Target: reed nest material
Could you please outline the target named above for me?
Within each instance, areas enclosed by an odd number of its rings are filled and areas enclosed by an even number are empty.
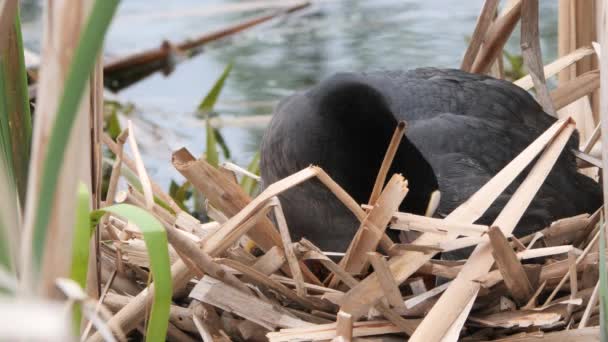
[[[578,101],[589,101],[587,97],[599,88],[601,76],[598,69],[574,75],[550,92],[545,81],[585,58],[595,58],[592,47],[574,45],[555,61],[543,67],[538,33],[538,2],[533,0],[514,1],[504,13],[495,17],[498,1],[486,0],[461,68],[484,73],[492,66],[520,18],[522,22],[522,53],[530,74],[514,83],[525,89],[533,88],[546,111],[561,118],[461,206],[442,219],[397,212],[400,203],[407,195],[409,182],[400,175],[386,174],[406,126],[403,122],[396,128],[368,203],[358,203],[320,168],[313,165],[269,186],[254,199],[245,194],[235,181],[234,168],[220,170],[182,149],[173,154],[173,166],[206,198],[216,217],[224,218],[216,223],[203,223],[179,209],[161,189],[152,182],[146,195],[132,188],[120,198],[132,204],[146,208],[164,224],[169,238],[174,294],[170,317],[170,339],[216,341],[241,340],[300,341],[401,340],[406,336],[412,341],[523,341],[538,340],[595,341],[599,335],[599,261],[600,211],[562,219],[534,234],[516,239],[511,234],[578,125],[560,110]],[[119,217],[111,216],[103,221],[102,280],[105,289],[101,302],[116,314],[109,320],[109,328],[127,333],[142,326],[154,284],[146,286],[148,259],[140,232]],[[318,179],[362,222],[345,255],[338,261],[332,251],[322,251],[308,240],[292,241],[277,195],[312,179]],[[515,178],[530,167],[527,177],[491,226],[474,223]],[[594,130],[581,130],[581,150],[588,154],[599,139],[599,123],[589,104],[584,119],[593,123]],[[102,139],[118,157],[118,161],[145,178],[145,171],[121,153],[126,134],[116,144],[107,136]],[[444,261],[433,259],[438,253],[471,246],[475,248],[468,260]],[[394,243],[384,234],[387,228],[415,232],[421,236],[412,243]],[[168,201],[173,211],[165,210],[145,199],[153,194]],[[262,251],[253,256],[242,242],[245,235]],[[597,176],[597,167],[581,162],[581,172]],[[113,185],[120,176],[120,167],[113,168]],[[95,332],[86,341],[102,341],[101,335]]]
[[[195,160],[183,149],[174,154],[173,164],[229,219],[221,225],[211,227],[191,217],[184,223],[183,212],[176,214],[160,208],[150,210],[166,227],[171,248],[175,294],[170,317],[174,336],[180,333],[191,338],[210,337],[214,340],[254,340],[267,338],[272,341],[326,340],[331,339],[348,340],[365,337],[396,338],[424,333],[425,322],[430,322],[433,334],[442,324],[450,328],[449,311],[462,324],[457,335],[464,340],[547,338],[582,338],[597,333],[598,315],[597,292],[599,212],[559,220],[540,232],[518,239],[510,237],[510,233],[575,128],[573,121],[561,120],[549,129],[467,202],[444,220],[395,212],[407,190],[403,178],[395,174],[378,196],[373,207],[358,204],[320,168],[311,166],[268,187],[254,199],[249,198],[234,184],[234,178],[221,173],[202,159]],[[292,243],[277,198],[282,192],[314,178],[320,179],[352,212],[365,213],[356,246],[358,262],[337,263],[307,240]],[[103,228],[108,233],[101,255],[111,265],[120,265],[122,279],[104,277],[106,292],[103,303],[116,315],[108,322],[112,329],[120,328],[126,333],[142,324],[150,291],[145,289],[147,276],[147,254],[140,234],[119,217],[110,216]],[[492,228],[471,224],[498,193],[531,162],[533,167],[517,193],[503,211]],[[460,233],[472,239],[477,251],[467,260],[448,262],[432,259],[444,242],[453,241]],[[423,237],[414,243],[393,245],[393,257],[375,251],[385,226],[421,232]],[[254,236],[265,253],[253,257],[239,242],[242,235]],[[124,200],[146,209],[144,195],[131,187]],[[364,224],[375,210],[388,210],[388,218],[369,225]],[[450,281],[437,287],[432,279],[437,275]],[[427,321],[438,309],[443,319]],[[339,279],[330,287],[321,277]],[[267,215],[273,213],[279,226],[275,228]],[[343,265],[359,265],[349,272]],[[123,296],[140,290],[135,298]],[[451,296],[440,297],[445,291],[453,291]],[[522,260],[536,258],[534,262],[522,264]],[[100,340],[101,336],[93,335],[88,341]],[[239,197],[240,202],[221,203]]]

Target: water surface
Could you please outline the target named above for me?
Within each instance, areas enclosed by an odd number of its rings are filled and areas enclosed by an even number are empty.
[[[425,66],[458,67],[466,46],[466,39],[472,32],[483,0],[432,0],[320,0],[309,8],[296,14],[276,20],[240,34],[231,39],[206,46],[204,53],[179,65],[168,78],[159,73],[118,93],[120,101],[133,103],[137,109],[132,115],[146,165],[152,177],[165,186],[173,179],[181,178],[170,165],[170,152],[184,145],[196,155],[203,154],[205,147],[204,122],[194,115],[194,110],[228,62],[234,61],[234,67],[216,108],[219,115],[236,116],[271,114],[273,103],[296,90],[305,88],[336,72],[387,69],[408,69]],[[176,43],[265,12],[259,9],[243,11],[244,7],[261,7],[278,3],[274,1],[123,0],[106,39],[106,56],[120,56],[158,46],[165,39]],[[223,127],[221,131],[237,164],[246,165],[258,147],[264,127]],[[542,1],[540,9],[543,58],[548,61],[556,57],[557,1]],[[29,0],[22,4],[24,39],[28,48],[39,52],[41,23],[40,2]],[[512,52],[520,51],[517,34],[509,43],[507,49]]]

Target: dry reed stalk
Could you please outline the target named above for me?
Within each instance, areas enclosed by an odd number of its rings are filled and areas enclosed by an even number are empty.
[[[508,39],[520,18],[522,4],[520,0],[508,11],[508,12],[498,18],[492,25],[484,38],[484,44],[481,48],[471,68],[471,72],[476,73],[486,73],[489,69],[494,61],[500,56],[504,45]]]
[[[173,163],[176,169],[186,177],[208,200],[212,205],[228,216],[235,216],[252,201],[250,197],[241,189],[239,185],[234,183],[218,170],[201,159],[197,160],[185,149],[181,149],[173,154]],[[266,251],[276,245],[283,247],[281,236],[267,217],[263,217],[249,231],[248,236],[262,249]],[[304,276],[307,280],[312,281],[320,285],[321,284],[305,265],[300,265]],[[220,235],[213,234],[219,239]],[[288,186],[295,186],[297,183]],[[255,202],[259,204],[263,201]],[[228,228],[227,232],[233,228]],[[256,200],[260,199],[259,195]]]
[[[268,251],[262,256],[256,260],[252,267],[261,273],[266,275],[270,275],[278,271],[286,261],[285,255],[282,249],[276,246]]]
[[[155,195],[159,197],[163,201],[168,204],[173,211],[177,213],[182,212],[182,210],[168,194],[166,194],[158,184],[152,181],[151,180],[151,185]],[[114,142],[108,134],[104,133],[101,138],[104,144],[116,155],[121,154],[120,149],[118,144]],[[126,156],[122,155],[122,162],[132,171],[136,173],[137,169],[135,162]]]
[[[388,172],[398,148],[406,129],[406,121],[400,121],[397,126],[391,138],[390,142],[379,170],[368,202],[370,205],[374,205],[378,199],[385,183]]]
[[[98,57],[91,76],[90,82],[91,94],[89,99],[91,108],[90,115],[91,149],[91,206],[93,210],[99,209],[102,205],[102,181],[103,177],[102,166],[101,134],[103,133],[104,88],[103,87],[103,68],[101,62],[101,57]],[[101,233],[98,226],[95,230],[95,237],[90,242],[90,250],[88,266],[89,272],[87,272],[86,291],[90,298],[98,298],[101,294],[101,276],[100,251],[99,245]]]
[[[521,19],[521,48],[525,66],[526,66],[532,78],[537,97],[545,112],[551,115],[557,116],[547,88],[543,67],[539,36],[538,19],[538,0],[522,0]]]
[[[218,262],[242,273],[252,282],[260,286],[267,287],[276,291],[292,301],[301,305],[302,306],[312,310],[330,311],[335,307],[330,303],[323,301],[317,300],[314,297],[300,296],[287,287],[252,268],[234,260],[228,259],[219,259]]]
[[[398,286],[393,278],[387,263],[383,256],[375,252],[368,252],[367,255],[372,266],[377,275],[389,306],[397,310],[405,310],[406,308]]]
[[[199,301],[204,302],[223,309],[229,312],[233,312],[270,330],[274,330],[278,327],[288,327],[293,328],[310,326],[312,324],[294,317],[285,313],[282,309],[251,295],[246,294],[234,289],[215,279],[205,276],[197,284],[190,294],[190,297]]]
[[[412,230],[422,232],[441,234],[445,235],[449,233],[455,233],[464,236],[478,237],[488,232],[488,226],[476,224],[465,224],[457,222],[452,222],[442,219],[422,216],[408,213],[397,212],[393,214],[394,222],[390,224],[392,229],[405,230]]]
[[[351,342],[353,334],[353,320],[351,315],[340,310],[337,315],[336,328],[336,337],[331,340],[333,342]]]
[[[471,71],[472,66],[493,19],[499,4],[499,0],[486,0],[478,17],[475,28],[461,64],[460,69],[467,72]]]
[[[453,220],[457,222],[466,222],[471,223],[478,219],[498,196],[526,167],[568,122],[560,121],[547,130],[470,198],[446,217],[446,220]],[[359,317],[366,312],[368,308],[379,300],[383,294],[376,276],[372,273],[358,285],[350,290],[345,296],[341,309],[351,314],[355,317]],[[433,257],[435,253],[406,252],[392,258],[389,262],[391,272],[397,283],[401,283]],[[436,234],[424,234],[414,243],[424,245],[428,245],[448,240],[456,236],[441,237]]]
[[[521,304],[526,303],[533,294],[532,286],[524,269],[499,227],[492,227],[488,234],[492,248],[492,255],[504,280],[506,286],[514,299]]]
[[[559,73],[566,68],[570,66],[583,58],[590,55],[594,53],[593,48],[589,47],[582,47],[563,56],[548,64],[544,66],[543,72],[544,72],[546,78],[551,77]],[[522,88],[527,90],[531,89],[534,85],[531,75],[527,75],[513,82],[516,85]]]
[[[558,110],[573,102],[581,97],[590,93],[599,88],[600,84],[600,74],[598,70],[594,70],[581,75],[557,88],[551,92],[551,97],[555,107]]]
[[[367,258],[367,252],[375,251],[383,235],[387,225],[405,197],[408,191],[407,182],[401,175],[395,174],[390,180],[380,195],[372,210],[366,216],[352,240],[343,259],[340,261],[340,265],[349,273],[359,274],[369,265]],[[368,225],[368,221],[372,223],[372,226]],[[335,284],[329,287],[335,287]]]
[[[46,144],[50,136],[72,55],[69,51],[74,51],[83,25],[93,1],[84,2],[71,0],[58,3],[49,3],[44,18],[44,33],[42,51],[44,63],[40,70],[40,80],[41,90],[37,102],[32,141],[32,152],[29,170],[27,196],[24,220],[24,232],[21,253],[21,271],[24,287],[32,290],[35,285],[39,294],[58,298],[60,294],[54,285],[54,280],[59,277],[68,277],[71,261],[71,248],[55,248],[56,241],[61,241],[66,246],[71,246],[72,232],[73,226],[71,222],[75,216],[75,204],[78,182],[82,181],[91,189],[91,163],[82,163],[83,160],[90,160],[91,147],[90,134],[85,140],[80,137],[81,132],[90,132],[89,101],[82,101],[75,120],[66,149],[63,163],[58,180],[57,190],[54,196],[52,214],[49,222],[42,260],[40,281],[33,285],[32,262],[32,243],[35,215],[37,208],[43,163],[46,157]],[[88,98],[90,93],[88,89],[84,91],[84,98]],[[69,225],[65,223],[66,218],[72,218]]]
[[[593,290],[592,294],[586,307],[582,317],[579,324],[578,329],[581,329],[586,327],[588,321],[591,314],[592,308],[596,305],[598,298],[599,291],[600,281],[598,280]]]
[[[576,265],[579,265],[594,246],[598,240],[599,236],[599,231],[598,231],[583,252],[577,257],[576,261]],[[544,306],[548,305],[558,292],[566,281],[572,269],[569,267],[567,272],[565,273],[560,281],[554,290],[546,300]]]
[[[425,318],[411,337],[411,341],[443,340],[454,341],[458,338],[462,325],[466,319],[480,288],[480,284],[473,280],[489,271],[494,261],[491,255],[491,250],[489,242],[478,245],[457,277]],[[502,231],[510,234],[547,176],[567,142],[574,129],[574,124],[568,120],[568,123],[548,145],[528,175],[495,220],[492,226],[498,226]]]
[[[267,335],[270,342],[276,342],[302,340],[317,341],[330,340],[336,337],[336,323],[331,323],[329,324],[315,325],[310,327],[302,328],[283,329],[279,332],[272,332]],[[353,325],[352,337],[361,337],[385,334],[396,333],[400,332],[392,323],[385,321],[368,321],[366,322],[354,322]]]
[[[242,209],[249,205],[251,200],[242,190],[238,185],[231,181],[222,173],[201,159],[197,160],[185,149],[181,149],[173,154],[173,163],[176,169],[189,180],[194,187],[201,191],[213,206],[217,208],[229,217],[232,217],[240,213]],[[280,234],[276,231],[268,219],[264,219],[258,224],[250,230],[249,235],[254,242],[264,250],[268,250],[274,246],[282,246]]]
[[[305,256],[306,259],[318,260],[342,282],[350,288],[356,287],[359,283],[354,277],[347,272],[340,266],[324,255],[321,252],[318,248],[304,238],[300,243],[307,249]],[[414,331],[416,324],[410,320],[405,320],[398,314],[382,303],[378,303],[375,308],[394,324],[409,335]]]
[[[238,212],[219,230],[206,240],[202,247],[205,252],[213,256],[225,250],[227,246],[231,245],[241,236],[234,234],[227,240],[226,235],[250,217],[252,212],[259,208],[261,204],[285,190],[317,174],[317,170],[309,168],[269,186],[262,194],[245,206],[242,210]],[[234,208],[234,198],[225,195],[232,183],[229,181],[223,182],[226,187],[221,188],[215,183],[203,177],[215,178],[222,182],[224,176],[203,161],[195,162],[194,158],[184,149],[174,153],[174,164],[179,171],[189,176],[192,184],[208,190],[208,195],[214,196],[218,203]],[[150,284],[147,289],[141,292],[127,305],[116,314],[108,323],[112,329],[121,328],[127,332],[136,328],[140,321],[144,318],[142,314],[146,307],[151,303],[154,284]],[[178,289],[185,285],[192,276],[187,265],[180,260],[172,265],[171,269],[173,289]],[[91,342],[101,340],[101,335],[95,334],[87,340]],[[237,196],[242,195],[241,189],[236,186],[239,190],[234,192]],[[279,237],[277,245],[281,243]],[[270,225],[269,229],[273,229]]]
[[[294,251],[294,247],[292,243],[287,224],[280,202],[277,197],[274,197],[270,200],[274,210],[275,217],[282,241],[284,250],[284,254],[295,282],[297,296],[306,296],[306,289],[304,285],[304,279],[300,268],[299,263]]]
[[[574,10],[571,5],[572,0],[559,0],[558,11],[558,54],[560,57],[566,55],[571,52],[576,44],[575,39],[572,34],[574,25],[571,19],[574,16],[570,13]],[[570,80],[576,77],[576,72],[575,67],[560,70],[558,77],[559,83],[561,84]]]

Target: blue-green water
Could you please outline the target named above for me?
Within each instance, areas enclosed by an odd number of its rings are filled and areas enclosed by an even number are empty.
[[[228,62],[234,60],[235,66],[218,103],[217,112],[221,115],[239,116],[270,114],[274,103],[295,90],[305,88],[338,71],[357,71],[381,69],[407,69],[424,66],[458,67],[466,46],[465,38],[472,33],[483,0],[370,0],[366,1],[344,0],[321,0],[314,3],[310,8],[293,15],[261,25],[222,42],[206,46],[204,53],[180,64],[172,74],[166,77],[159,73],[117,94],[121,101],[134,103],[137,109],[131,116],[136,126],[137,136],[148,170],[154,179],[165,185],[173,178],[181,178],[170,165],[170,152],[184,145],[195,154],[203,154],[205,147],[204,122],[194,116],[193,111]],[[243,10],[247,8],[276,5],[278,1],[123,0],[106,40],[106,56],[120,56],[158,46],[165,39],[176,43],[265,12],[261,9]],[[246,165],[257,148],[263,132],[263,126],[248,127],[225,127],[221,129],[236,163]],[[540,12],[543,56],[546,61],[556,58],[557,1],[542,1]],[[22,5],[24,37],[28,48],[38,52],[42,24],[40,1],[25,0]],[[508,50],[514,52],[520,51],[517,34],[509,43]]]

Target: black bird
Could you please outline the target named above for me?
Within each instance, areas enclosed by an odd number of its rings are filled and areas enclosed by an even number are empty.
[[[359,203],[366,203],[397,122],[404,119],[408,124],[406,135],[400,145],[389,173],[402,173],[409,183],[409,191],[399,210],[424,215],[432,193],[438,189],[441,195],[435,217],[444,217],[467,199],[557,120],[546,114],[530,94],[509,82],[453,69],[422,68],[410,71],[384,71],[365,73],[339,73],[306,91],[296,93],[281,101],[264,136],[261,148],[261,173],[264,185],[274,182],[313,164],[319,165]],[[305,236],[324,250],[341,252],[346,249],[359,225],[357,219],[316,179],[287,191],[280,198],[290,231],[295,240]],[[571,151],[579,145],[576,132],[515,230],[515,236],[521,236],[541,229],[556,219],[594,211],[602,204],[599,183],[577,172],[575,157]],[[525,172],[494,203],[478,223],[491,224],[523,179]]]

